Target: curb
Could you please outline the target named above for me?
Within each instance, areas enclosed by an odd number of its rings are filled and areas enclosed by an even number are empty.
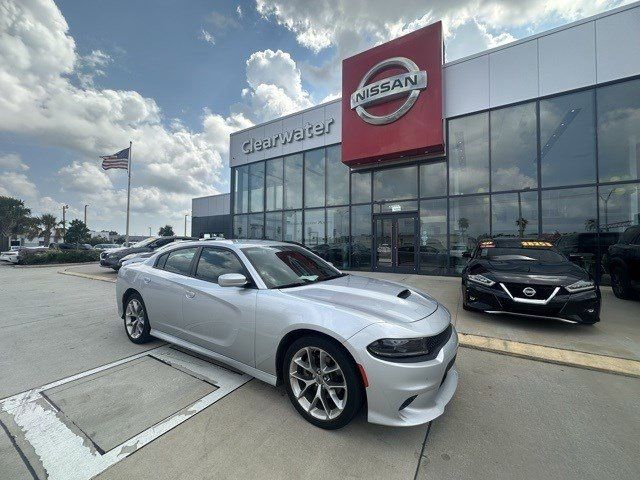
[[[460,346],[479,350],[508,355],[539,361],[609,373],[630,377],[640,378],[640,361],[562,349],[551,347],[506,340],[502,339],[462,333],[458,333]]]
[[[47,264],[25,265],[13,265],[13,268],[25,269],[32,268],[37,268],[60,267],[79,266],[86,265],[99,264],[99,262],[82,262],[78,263],[63,263]]]
[[[94,275],[86,274],[78,272],[68,271],[63,270],[57,272],[60,274],[74,276],[84,278],[101,281],[111,283],[116,283],[116,279],[114,277],[113,279],[105,277]]]

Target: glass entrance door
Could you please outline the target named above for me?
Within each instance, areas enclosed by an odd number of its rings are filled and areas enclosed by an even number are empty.
[[[401,214],[379,214],[374,217],[374,237],[375,241],[374,252],[374,269],[382,271],[417,271],[418,219],[417,213],[403,213]]]

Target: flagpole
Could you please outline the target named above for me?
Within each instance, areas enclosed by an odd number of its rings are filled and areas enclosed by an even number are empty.
[[[131,168],[132,164],[131,159],[132,146],[132,142],[130,140],[130,145],[128,155],[128,176],[127,199],[126,222],[126,235],[125,240],[128,245],[129,242],[129,235],[130,213],[130,198],[131,176]]]

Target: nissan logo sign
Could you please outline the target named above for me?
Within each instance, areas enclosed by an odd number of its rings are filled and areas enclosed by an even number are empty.
[[[427,71],[421,71],[413,61],[404,57],[393,57],[376,64],[366,73],[360,82],[357,90],[350,96],[350,103],[351,109],[356,111],[357,115],[366,122],[373,125],[383,125],[391,123],[397,120],[409,111],[416,101],[421,91],[427,87]],[[386,115],[374,115],[366,111],[366,107],[388,102],[406,95],[406,99],[398,109]],[[375,75],[384,70],[393,67],[399,67],[407,71],[369,84],[368,83]]]
[[[523,289],[523,293],[528,297],[532,297],[535,296],[536,292],[535,288],[527,287]]]

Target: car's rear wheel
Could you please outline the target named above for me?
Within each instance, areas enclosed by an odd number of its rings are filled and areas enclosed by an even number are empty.
[[[359,410],[363,402],[364,389],[355,364],[351,357],[339,346],[334,342],[319,336],[307,336],[296,340],[288,347],[283,364],[283,377],[288,395],[294,407],[308,422],[325,429],[338,429],[348,424]]]
[[[624,299],[631,299],[633,295],[632,287],[627,273],[625,269],[620,267],[614,267],[611,273],[611,279],[612,289],[614,294],[617,298]]]
[[[129,339],[134,343],[139,344],[145,343],[151,340],[150,330],[150,326],[145,306],[141,296],[137,293],[133,293],[127,298],[125,306],[124,322],[125,330]]]

